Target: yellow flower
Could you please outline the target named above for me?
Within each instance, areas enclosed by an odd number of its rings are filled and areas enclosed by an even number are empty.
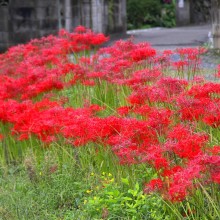
[[[91,176],[94,176],[94,173],[92,171]]]
[[[110,177],[113,175],[110,173],[107,175]]]
[[[113,178],[108,181],[113,182],[114,182],[114,178]]]
[[[84,204],[85,204],[89,201],[86,200],[84,200]]]
[[[86,193],[90,194],[93,190],[87,190]]]

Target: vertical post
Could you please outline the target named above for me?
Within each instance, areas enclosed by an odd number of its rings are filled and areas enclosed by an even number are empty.
[[[72,13],[71,0],[65,0],[65,29],[70,32],[72,27]]]
[[[120,11],[121,15],[122,22],[123,32],[126,33],[127,27],[127,16],[126,9],[127,11],[126,6],[126,0],[122,0],[121,2],[121,6],[122,10]]]
[[[211,3],[211,11],[212,27],[213,43],[214,48],[219,49],[220,49],[220,0],[212,0]]]
[[[177,26],[181,26],[188,25],[190,22],[190,1],[188,0],[177,0],[176,9],[176,22]]]
[[[2,52],[6,50],[9,45],[10,38],[9,35],[10,34],[9,29],[9,4],[5,4],[7,3],[3,1],[1,2],[0,0],[0,13],[1,17],[0,22],[0,52]]]
[[[104,1],[102,0],[92,0],[91,9],[92,24],[91,26],[93,30],[93,31],[98,32],[104,32],[103,25],[104,21],[103,23],[103,7]]]
[[[59,30],[62,29],[61,17],[61,13],[60,0],[56,0],[57,10],[58,25],[58,28]]]

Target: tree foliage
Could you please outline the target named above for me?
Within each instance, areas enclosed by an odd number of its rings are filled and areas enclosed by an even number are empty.
[[[127,15],[128,29],[157,26],[163,26],[170,27],[175,25],[175,9],[174,5],[172,1],[150,0],[128,0],[127,3]]]

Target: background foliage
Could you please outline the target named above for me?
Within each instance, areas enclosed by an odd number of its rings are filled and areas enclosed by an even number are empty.
[[[144,28],[160,26],[165,27],[171,27],[175,26],[175,5],[174,1],[170,0],[162,0],[164,1],[158,0],[128,0],[127,3],[127,23],[128,29]]]

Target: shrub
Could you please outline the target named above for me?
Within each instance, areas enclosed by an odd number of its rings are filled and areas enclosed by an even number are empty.
[[[171,27],[175,25],[175,11],[174,2],[170,1],[169,2],[165,1],[157,0],[151,1],[153,0],[142,0],[138,1],[134,0],[128,0],[127,3],[127,15],[128,29],[140,28],[147,27],[158,26]]]

